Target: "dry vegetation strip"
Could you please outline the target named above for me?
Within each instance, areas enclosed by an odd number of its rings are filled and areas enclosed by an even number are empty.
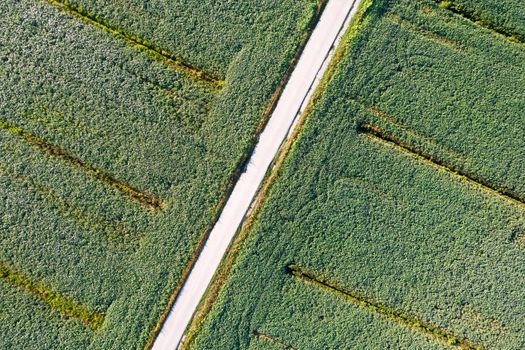
[[[93,167],[84,162],[75,156],[70,154],[58,146],[49,143],[28,131],[8,121],[0,120],[0,128],[17,137],[45,153],[50,156],[58,158],[85,171],[88,174],[120,191],[134,200],[138,201],[145,207],[154,211],[158,211],[164,207],[164,203],[159,199],[153,196],[144,193],[116,179],[100,170]]]
[[[257,338],[270,342],[279,346],[287,350],[297,350],[297,349],[273,337],[269,335],[262,333],[257,330],[253,330],[253,335]]]
[[[474,12],[459,4],[455,3],[452,1],[438,0],[434,0],[439,6],[452,12],[472,22],[473,23],[503,36],[507,39],[513,42],[525,45],[525,36],[519,33],[513,31],[507,28],[502,27],[486,19],[476,15]]]
[[[460,176],[465,179],[494,194],[496,194],[519,205],[525,205],[525,199],[519,194],[508,188],[500,186],[489,180],[468,172],[464,170],[461,166],[455,165],[436,155],[432,154],[421,148],[410,144],[398,137],[388,132],[383,130],[376,126],[365,122],[358,127],[358,132],[363,133],[372,138],[386,143],[400,150],[405,153],[418,158],[423,159],[429,162],[433,165],[452,173]]]
[[[114,26],[103,18],[91,13],[68,0],[43,0],[48,3],[59,8],[65,12],[83,20],[87,23],[95,26],[125,41],[132,46],[146,53],[173,69],[180,72],[197,81],[203,82],[210,86],[216,90],[220,90],[224,85],[224,81],[213,73],[207,72],[188,61],[153,44],[144,39],[140,38]]]
[[[59,294],[49,289],[42,284],[34,281],[15,270],[0,262],[0,280],[1,280],[34,296],[42,300],[52,308],[66,316],[80,321],[88,327],[94,330],[98,330],[102,325],[104,321],[104,315],[99,313],[93,312],[87,308],[74,302],[74,301]]]
[[[295,264],[292,264],[287,267],[289,273],[296,278],[305,282],[321,288],[323,290],[336,295],[368,310],[372,312],[380,314],[402,325],[428,336],[441,343],[444,343],[456,348],[479,350],[484,348],[480,345],[474,343],[467,339],[455,335],[450,332],[408,314],[380,303],[356,291],[344,289],[333,282],[316,275],[303,267]]]

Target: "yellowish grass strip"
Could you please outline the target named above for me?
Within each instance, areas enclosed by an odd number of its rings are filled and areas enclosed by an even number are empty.
[[[6,283],[40,299],[53,309],[70,318],[78,320],[93,330],[98,330],[103,324],[105,316],[100,313],[94,312],[70,299],[62,296],[56,292],[48,288],[41,283],[34,281],[28,277],[0,262],[0,280]]]
[[[136,48],[146,53],[167,66],[186,75],[194,80],[202,82],[210,86],[215,90],[220,90],[224,85],[224,81],[215,74],[204,70],[196,66],[190,62],[176,55],[165,50],[142,38],[136,36],[112,25],[107,20],[103,19],[96,15],[91,13],[68,0],[43,0],[48,3],[84,21],[89,24],[99,28],[126,42],[131,46]]]

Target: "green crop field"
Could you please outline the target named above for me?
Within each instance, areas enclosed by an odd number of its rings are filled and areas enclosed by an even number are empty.
[[[523,4],[518,0],[485,0],[481,1],[473,0],[455,0],[451,1],[441,0],[434,0],[442,6],[451,10],[476,22],[481,25],[491,27],[491,29],[513,38],[514,40],[524,42],[525,40],[525,13],[523,10]]]
[[[159,323],[215,217],[228,190],[248,156],[295,59],[317,19],[322,6],[315,0],[257,1],[118,1],[6,0],[0,2],[0,228],[0,349],[142,349],[151,344]]]
[[[270,178],[270,188],[257,215],[245,226],[222,268],[215,286],[221,286],[215,299],[212,294],[203,305],[210,310],[190,328],[188,349],[518,349],[525,349],[525,113],[525,44],[497,27],[503,26],[517,32],[523,27],[523,10],[518,1],[482,1],[370,0],[361,5],[364,13],[346,35],[340,56],[306,116],[297,140],[291,145],[279,171]]]

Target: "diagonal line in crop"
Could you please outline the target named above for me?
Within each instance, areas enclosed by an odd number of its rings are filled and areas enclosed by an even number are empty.
[[[52,5],[57,7],[63,11],[72,15],[84,21],[89,24],[101,29],[126,42],[130,45],[148,54],[168,67],[184,74],[188,77],[196,81],[202,82],[218,91],[224,86],[224,81],[213,73],[207,72],[188,61],[155,45],[147,40],[140,38],[110,24],[107,20],[103,19],[96,15],[91,13],[68,0],[42,0]]]
[[[51,189],[37,183],[31,179],[25,176],[12,173],[0,164],[0,174],[5,174],[20,184],[32,191],[44,197],[49,202],[53,203],[65,218],[70,218],[81,226],[89,229],[100,230],[105,233],[105,237],[110,240],[121,240],[131,234],[131,229],[119,221],[110,221],[91,212],[79,209],[72,204],[62,199],[60,195]]]
[[[393,134],[381,129],[375,125],[365,122],[358,127],[358,132],[363,133],[374,139],[385,143],[403,152],[416,158],[425,160],[434,166],[461,177],[489,192],[505,199],[519,205],[525,205],[525,198],[514,191],[508,188],[500,186],[491,181],[466,171],[462,167],[453,164],[417,146],[409,144]]]
[[[484,18],[479,16],[472,11],[468,9],[464,6],[453,2],[454,1],[436,0],[432,0],[435,2],[441,7],[455,14],[460,16],[474,24],[489,30],[504,37],[508,40],[512,42],[520,44],[525,45],[525,35],[512,31],[511,29],[500,26]]]
[[[291,264],[287,266],[287,271],[294,277],[302,281],[313,285],[325,291],[340,297],[356,305],[364,308],[374,313],[382,315],[402,325],[425,335],[441,343],[443,343],[455,348],[474,350],[484,349],[481,345],[474,343],[467,339],[457,336],[446,330],[431,324],[406,313],[378,302],[364,295],[357,291],[343,288],[334,282],[317,275],[316,274],[297,264]]]
[[[287,350],[297,350],[297,349],[269,335],[262,333],[257,330],[253,330],[253,335],[257,338],[270,342],[279,346]]]
[[[28,131],[8,121],[0,120],[0,128],[15,136],[48,155],[62,160],[84,171],[88,174],[120,191],[128,196],[132,199],[137,201],[147,208],[156,211],[160,210],[164,207],[164,203],[156,197],[146,194],[118,180],[98,169],[84,162],[75,156],[69,153],[56,145],[49,143]]]
[[[408,127],[402,123],[396,118],[384,112],[378,108],[374,106],[370,106],[356,99],[350,99],[350,101],[354,103],[368,112],[381,120],[381,122],[385,122],[395,127],[400,129],[405,134],[426,144],[430,145],[435,148],[436,147],[442,151],[447,153],[448,156],[461,161],[466,161],[465,157],[457,151],[436,142],[433,138],[423,135]],[[368,124],[372,124],[370,121]]]
[[[15,270],[0,261],[0,280],[6,283],[40,299],[47,304],[53,309],[70,318],[76,319],[80,321],[85,325],[93,330],[98,330],[103,324],[105,317],[103,314],[94,312],[70,299],[65,297],[54,291],[48,288],[41,283],[35,281]]]
[[[415,24],[404,19],[397,15],[390,13],[386,13],[385,18],[389,21],[397,25],[402,28],[411,32],[417,35],[420,35],[425,38],[432,41],[449,48],[459,51],[465,50],[466,49],[456,42],[441,35],[435,33],[426,29],[420,27]]]

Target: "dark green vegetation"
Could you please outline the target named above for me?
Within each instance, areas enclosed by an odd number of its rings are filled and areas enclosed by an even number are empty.
[[[253,225],[240,246],[229,276],[189,349],[427,349],[448,348],[523,349],[525,345],[525,249],[525,137],[525,46],[429,0],[375,0],[366,12],[365,21],[351,41],[341,61],[309,115]],[[483,1],[477,6],[490,8],[491,1]]]
[[[256,2],[174,1],[161,0],[142,2],[147,8],[140,12],[132,3],[110,1],[93,3],[50,0],[7,0],[0,3],[0,228],[0,349],[142,349],[152,338],[153,332],[215,216],[230,183],[249,153],[294,57],[317,17],[317,1],[296,0]],[[167,14],[183,16],[169,23]]]

